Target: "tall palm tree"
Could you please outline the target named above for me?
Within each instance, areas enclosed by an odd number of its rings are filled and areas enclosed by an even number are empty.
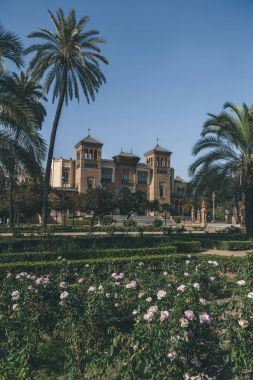
[[[45,174],[44,187],[42,217],[44,226],[46,225],[47,211],[47,202],[49,187],[50,174],[57,129],[64,101],[65,99],[66,104],[75,97],[79,102],[79,87],[85,95],[88,104],[90,100],[95,100],[95,95],[102,84],[105,83],[105,78],[99,67],[100,62],[107,64],[108,62],[106,58],[100,54],[100,49],[98,45],[106,41],[102,38],[98,37],[99,32],[95,30],[84,31],[90,18],[88,17],[82,17],[77,23],[76,19],[75,10],[71,10],[66,18],[61,8],[59,9],[55,16],[49,11],[51,21],[54,27],[54,31],[43,29],[32,33],[27,37],[41,39],[43,42],[34,44],[26,49],[26,53],[35,53],[30,63],[29,68],[35,78],[40,79],[45,76],[44,90],[47,94],[51,87],[53,88],[53,103],[58,97],[58,102],[52,128]]]
[[[241,106],[237,106],[231,103],[224,104],[224,111],[217,115],[209,114],[210,118],[205,122],[202,128],[201,137],[194,147],[192,152],[194,156],[204,152],[189,168],[189,175],[204,179],[207,173],[215,174],[212,181],[222,182],[225,177],[230,177],[239,182],[245,201],[245,217],[247,233],[249,237],[253,237],[253,107],[248,107],[244,104]]]
[[[7,31],[0,25],[0,75],[6,71],[5,68],[5,60],[7,60],[11,61],[18,67],[22,66],[23,62],[22,57],[23,46],[19,39],[16,35],[12,33]]]
[[[3,75],[0,79],[0,145],[1,149],[0,154],[0,163],[8,177],[10,182],[9,195],[9,217],[11,227],[14,219],[13,206],[13,198],[16,184],[19,176],[25,173],[32,175],[39,175],[42,171],[42,163],[45,157],[45,152],[46,146],[37,129],[40,129],[46,113],[45,109],[41,102],[44,97],[39,84],[27,74],[21,72],[20,76],[14,73],[11,75]]]

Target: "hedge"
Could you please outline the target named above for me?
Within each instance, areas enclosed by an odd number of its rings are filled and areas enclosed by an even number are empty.
[[[50,270],[61,270],[67,267],[75,268],[79,268],[79,269],[88,265],[100,265],[123,264],[127,264],[131,262],[142,262],[157,265],[161,262],[168,261],[168,270],[170,265],[176,264],[181,265],[184,261],[189,259],[189,256],[184,254],[171,254],[167,255],[148,255],[144,256],[140,255],[125,257],[105,258],[89,259],[66,261],[50,261],[30,262],[8,263],[0,264],[0,274],[5,275],[6,271],[12,271],[16,272],[23,271],[32,271],[36,273],[41,273]],[[210,255],[195,254],[191,256],[191,260],[197,260],[198,263],[205,262],[209,260],[214,260],[218,262],[221,270],[226,271],[236,271],[239,265],[243,264],[248,259],[245,257],[234,257]]]
[[[184,243],[186,247],[189,241],[199,241],[202,248],[216,248],[221,240],[245,240],[245,235],[241,234],[189,234],[183,234],[179,237],[178,235],[164,236],[139,236],[135,237],[131,236],[110,236],[98,237],[100,236],[64,237],[53,236],[45,237],[33,237],[11,238],[0,238],[0,252],[21,252],[57,250],[60,251],[63,249],[85,249],[108,248],[137,248],[150,247],[162,245],[177,245]],[[183,251],[185,247],[180,250]]]
[[[218,249],[234,251],[244,250],[248,250],[253,249],[253,241],[222,241],[219,243],[219,247]]]
[[[72,251],[61,252],[60,257],[70,260],[87,259],[93,259],[107,257],[107,258],[114,257],[120,257],[140,255],[144,256],[149,255],[176,253],[177,251],[176,247],[172,246],[165,247],[142,248],[132,249],[121,249],[91,250],[80,251],[70,252]],[[54,252],[46,252],[40,253],[34,252],[32,253],[21,253],[1,255],[1,262],[34,261],[41,261],[46,260],[48,261],[55,260],[60,253]]]

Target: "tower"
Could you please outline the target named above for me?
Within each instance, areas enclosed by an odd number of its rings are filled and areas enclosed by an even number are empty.
[[[86,192],[90,188],[94,188],[100,183],[101,179],[101,156],[102,148],[103,144],[97,140],[90,136],[90,132],[87,137],[86,137],[75,145],[76,153],[76,186],[79,192]]]
[[[149,199],[150,201],[154,200],[158,200],[161,204],[166,203],[170,203],[171,198],[170,179],[170,160],[171,152],[168,150],[160,146],[157,141],[157,145],[155,147],[144,154],[145,158],[146,165],[150,166],[151,174],[149,190]]]

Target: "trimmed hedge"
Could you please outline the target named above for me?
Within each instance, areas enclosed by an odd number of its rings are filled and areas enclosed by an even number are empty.
[[[180,237],[178,235],[164,236],[118,236],[120,235],[99,237],[100,236],[64,237],[53,236],[45,237],[33,237],[11,238],[0,238],[0,252],[23,252],[57,250],[59,251],[67,249],[86,249],[109,248],[136,248],[151,247],[165,245],[174,245],[185,244],[180,251],[184,251],[187,247],[187,243],[191,241],[199,241],[202,248],[216,248],[221,240],[245,240],[245,235],[239,234],[238,235],[234,234],[181,234]]]
[[[175,246],[160,246],[154,247],[134,248],[130,248],[122,249],[122,248],[89,250],[74,251],[70,250],[58,252],[45,252],[9,253],[0,255],[0,262],[35,261],[51,260],[55,260],[58,255],[64,258],[69,260],[82,259],[91,259],[103,257],[119,257],[141,255],[163,254],[174,253],[196,253],[200,251],[200,242],[175,242]]]
[[[253,241],[222,241],[219,243],[219,247],[218,249],[224,250],[237,251],[244,250],[248,250],[253,249]]]
[[[46,273],[44,271],[61,270],[67,267],[75,268],[79,268],[79,269],[88,265],[102,265],[121,264],[139,261],[147,263],[151,263],[159,266],[159,263],[166,261],[168,262],[168,270],[170,265],[176,264],[181,265],[185,260],[189,259],[188,255],[182,254],[170,254],[168,255],[149,255],[143,256],[139,255],[126,257],[104,258],[78,260],[66,261],[52,261],[30,262],[8,263],[0,264],[0,276],[5,275],[6,271],[12,271],[16,272],[25,271],[32,271],[35,273]],[[195,260],[199,263],[210,260],[214,260],[218,262],[221,270],[224,271],[236,271],[240,265],[247,261],[247,257],[235,257],[195,254],[191,256],[191,260]]]
[[[134,249],[122,249],[92,250],[80,251],[70,252],[72,251],[61,252],[61,257],[70,260],[91,259],[104,258],[102,257],[110,258],[121,257],[154,255],[165,254],[177,253],[177,248],[174,246],[168,246],[166,247],[140,248]],[[1,256],[0,262],[24,262],[26,261],[35,262],[47,260],[48,261],[53,261],[57,259],[58,253],[56,252],[46,252],[40,253],[34,252],[32,253],[12,253]]]

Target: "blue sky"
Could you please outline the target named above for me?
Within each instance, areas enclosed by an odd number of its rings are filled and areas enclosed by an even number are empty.
[[[218,113],[226,101],[253,103],[253,0],[247,0],[42,0],[0,0],[0,22],[8,29],[18,34],[26,46],[31,42],[26,36],[30,32],[42,27],[51,27],[46,9],[54,11],[59,7],[67,11],[74,6],[78,16],[89,15],[91,19],[89,27],[98,29],[107,42],[103,49],[110,62],[109,67],[103,67],[108,83],[101,89],[94,104],[87,105],[84,98],[79,104],[74,102],[64,109],[60,122],[54,156],[74,157],[74,144],[87,135],[89,127],[92,135],[104,143],[103,152],[104,158],[109,158],[121,150],[121,146],[126,152],[131,150],[143,158],[143,153],[155,145],[158,136],[161,145],[173,151],[172,163],[178,175],[187,178],[187,169],[192,161],[191,148],[198,138],[207,112]],[[47,106],[48,116],[43,127],[43,135],[48,140],[56,105],[52,105],[50,96]]]

